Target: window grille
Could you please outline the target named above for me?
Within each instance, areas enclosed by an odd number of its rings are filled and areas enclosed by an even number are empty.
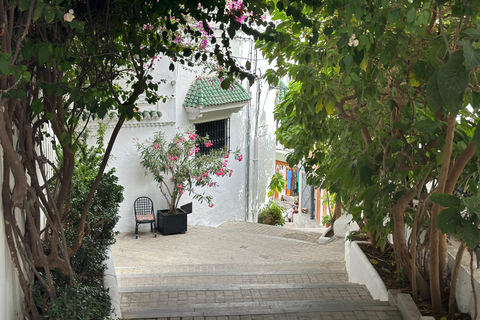
[[[221,149],[225,147],[230,148],[230,118],[208,122],[200,123],[195,124],[196,133],[202,137],[207,136],[208,134],[209,139],[213,145],[207,149],[204,144],[199,146],[200,149],[199,154],[207,154],[211,150],[216,150]]]

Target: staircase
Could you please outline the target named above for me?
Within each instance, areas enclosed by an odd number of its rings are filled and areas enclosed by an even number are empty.
[[[148,267],[117,268],[122,314],[123,319],[273,319],[401,319],[399,312],[387,303],[373,300],[366,288],[362,285],[348,283],[344,263],[339,261],[256,262],[245,264],[204,264],[167,266],[155,268]]]

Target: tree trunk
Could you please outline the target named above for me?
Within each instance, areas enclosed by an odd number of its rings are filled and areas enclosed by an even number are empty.
[[[456,288],[459,272],[461,266],[461,262],[466,246],[466,242],[462,241],[457,251],[454,268],[452,272],[452,280],[450,289],[449,300],[449,317],[452,317],[453,315],[456,311]]]
[[[408,192],[401,196],[396,205],[392,208],[391,212],[393,217],[394,223],[393,239],[394,243],[394,248],[397,265],[398,268],[403,267],[407,276],[409,277],[410,281],[415,277],[419,292],[422,299],[426,299],[429,295],[427,283],[417,269],[413,275],[411,267],[412,263],[405,236],[405,228],[404,213],[410,202],[416,195],[416,188],[411,188]]]
[[[440,243],[446,240],[445,239],[437,228],[436,223],[441,208],[438,204],[434,204],[432,210],[429,227],[430,239],[430,246],[429,250],[430,254],[429,266],[430,284],[430,290],[432,298],[432,308],[433,314],[437,315],[441,313],[442,309],[442,289],[441,282],[443,282],[443,269],[446,263],[442,260],[446,258],[446,245]],[[452,150],[455,125],[455,114],[449,114],[447,118],[447,129],[445,141],[444,152],[441,167],[440,175],[437,188],[434,193],[444,193],[449,171]]]

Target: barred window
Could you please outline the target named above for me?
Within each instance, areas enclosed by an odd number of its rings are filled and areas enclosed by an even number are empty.
[[[229,149],[230,145],[230,118],[208,122],[200,123],[195,124],[196,133],[203,137],[208,135],[209,139],[213,145],[212,147],[206,148],[205,145],[200,145],[200,154],[208,154],[209,150],[217,150],[226,147]]]

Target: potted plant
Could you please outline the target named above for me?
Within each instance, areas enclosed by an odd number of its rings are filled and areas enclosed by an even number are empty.
[[[331,216],[329,214],[325,214],[322,219],[322,223],[328,228],[330,226],[331,222]]]
[[[274,225],[278,225],[283,226],[285,222],[285,215],[284,217],[285,208],[279,205],[274,201],[270,199],[269,203],[263,206],[258,215],[258,222],[264,224]]]
[[[157,211],[157,228],[163,235],[183,232],[187,231],[186,213],[179,207],[180,199],[185,192],[193,195],[193,199],[201,202],[205,201],[213,208],[212,198],[204,192],[199,192],[198,188],[219,186],[217,182],[212,179],[216,177],[232,176],[233,170],[227,166],[231,153],[225,149],[213,150],[211,141],[206,137],[199,137],[193,128],[188,128],[184,131],[178,131],[173,138],[166,139],[164,132],[156,132],[153,138],[141,143],[136,138],[136,147],[141,155],[141,164],[145,171],[151,173],[158,184],[161,193],[167,201],[168,209]],[[241,161],[243,157],[238,150],[234,152],[235,160]],[[206,152],[200,153],[200,146],[206,146]]]

